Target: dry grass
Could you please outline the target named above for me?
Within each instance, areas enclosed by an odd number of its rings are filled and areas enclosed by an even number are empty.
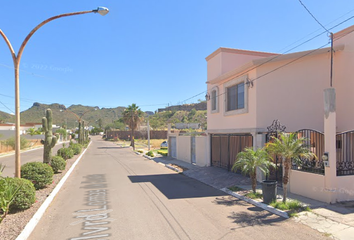
[[[1,141],[0,143],[0,153],[5,153],[10,152],[15,150],[10,146],[8,146],[4,144]],[[34,147],[41,146],[42,144],[40,143],[40,139],[31,139],[33,140],[28,140],[29,144],[29,148]]]
[[[153,149],[160,149],[160,146],[163,141],[167,141],[167,139],[151,139],[150,142],[150,147]],[[146,145],[148,144],[148,140],[135,139],[136,142],[139,143],[144,143],[142,144]]]

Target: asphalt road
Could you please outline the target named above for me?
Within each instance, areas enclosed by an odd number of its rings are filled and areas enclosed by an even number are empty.
[[[43,160],[43,148],[38,148],[40,149],[35,149],[24,152],[21,153],[20,157],[21,161],[21,165],[22,165],[28,162],[32,162],[37,161],[42,162]],[[6,166],[2,174],[3,177],[14,177],[15,171],[15,155],[13,154],[8,156],[0,157],[0,163],[1,163]],[[56,155],[57,150],[63,146],[63,143],[58,143],[52,150],[52,155]],[[69,143],[65,144],[68,145],[68,144]]]
[[[151,239],[155,240],[176,239],[267,239],[328,239],[316,231],[304,225],[280,217],[236,199],[198,181],[176,173],[155,162],[137,155],[128,148],[121,148],[110,142],[105,142],[97,138],[93,138],[93,142],[80,162],[49,207],[28,240],[48,240],[69,239],[73,240],[92,239]]]

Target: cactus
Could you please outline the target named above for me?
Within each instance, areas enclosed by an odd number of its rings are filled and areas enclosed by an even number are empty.
[[[79,144],[83,144],[84,140],[84,126],[83,128],[84,124],[84,121],[80,122],[82,121],[79,121],[78,134],[78,142]]]
[[[44,147],[43,158],[43,163],[48,163],[51,161],[52,149],[55,145],[57,143],[58,137],[59,136],[53,136],[52,129],[52,113],[51,109],[47,109],[46,112],[46,117],[43,117],[42,120],[42,124],[43,130],[45,133]]]

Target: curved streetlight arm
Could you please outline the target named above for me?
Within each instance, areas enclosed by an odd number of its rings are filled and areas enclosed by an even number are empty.
[[[96,10],[93,10],[89,11],[84,11],[69,13],[62,14],[49,18],[46,20],[45,20],[35,27],[26,37],[22,43],[18,52],[17,57],[19,59],[21,58],[23,51],[28,41],[37,30],[44,25],[49,22],[59,18],[64,17],[70,16],[83,14],[90,13],[94,12]]]
[[[69,110],[65,109],[64,111],[66,111],[72,114],[76,117],[78,121],[80,121],[80,117],[76,114],[73,112]]]
[[[16,55],[14,50],[10,42],[6,36],[0,28],[0,33],[1,35],[4,39],[10,50],[14,63],[15,65],[16,61]]]

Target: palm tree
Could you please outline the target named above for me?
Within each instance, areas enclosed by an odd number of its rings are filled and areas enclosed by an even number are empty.
[[[247,173],[250,177],[252,182],[252,189],[255,194],[256,192],[256,169],[258,168],[266,175],[270,174],[269,173],[269,167],[271,166],[275,167],[275,164],[270,161],[268,153],[263,149],[265,148],[260,148],[255,151],[251,148],[244,148],[246,149],[242,152],[238,153],[236,159],[237,160],[232,167],[232,171],[236,171],[237,169],[241,169],[242,173],[246,175]]]
[[[134,104],[127,106],[129,107],[125,109],[123,113],[123,121],[128,125],[131,130],[131,145],[135,151],[134,138],[134,132],[137,128],[140,123],[142,122],[144,113],[143,113],[137,105],[133,103]]]
[[[287,193],[289,178],[290,169],[293,161],[297,163],[301,163],[301,159],[313,159],[313,158],[317,159],[316,155],[310,151],[310,149],[305,146],[307,139],[302,137],[298,138],[297,133],[280,133],[280,138],[272,137],[273,141],[266,144],[266,150],[271,154],[277,155],[281,157],[284,168],[283,181],[283,202],[286,203]]]

